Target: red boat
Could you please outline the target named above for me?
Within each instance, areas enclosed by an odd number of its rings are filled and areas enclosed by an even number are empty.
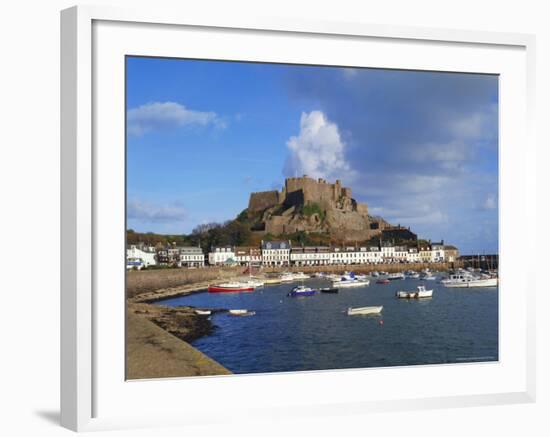
[[[217,285],[209,285],[208,292],[249,292],[254,291],[254,287],[248,284],[238,283],[225,283]]]
[[[389,284],[390,282],[390,280],[386,279],[380,279],[376,281],[376,284]]]

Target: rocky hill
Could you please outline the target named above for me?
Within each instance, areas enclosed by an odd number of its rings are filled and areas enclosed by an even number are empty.
[[[286,178],[283,191],[270,191],[251,193],[248,206],[245,212],[254,232],[273,235],[292,234],[298,232],[330,234],[331,238],[342,241],[365,241],[377,235],[390,226],[384,219],[369,215],[367,204],[358,202],[352,198],[351,188],[343,187],[338,179],[333,183],[329,183],[323,179],[314,179],[307,176],[295,178]]]

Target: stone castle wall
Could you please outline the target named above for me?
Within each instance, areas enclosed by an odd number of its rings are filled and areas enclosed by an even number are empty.
[[[305,176],[296,178],[287,178],[285,181],[285,186],[281,192],[273,190],[273,191],[251,193],[248,207],[251,212],[259,212],[275,206],[279,204],[284,204],[286,208],[312,203],[317,203],[325,210],[338,207],[344,205],[353,205],[353,210],[367,214],[367,208],[366,204],[358,204],[352,201],[352,193],[351,188],[342,187],[339,179],[333,184],[327,182],[323,179],[315,179]]]
[[[284,188],[280,191],[271,191],[252,193],[249,202],[249,211],[256,213],[263,213],[261,221],[265,225],[262,231],[274,235],[286,234],[300,231],[311,232],[330,232],[342,240],[358,241],[367,240],[370,236],[378,234],[384,228],[383,223],[378,223],[376,227],[371,227],[371,219],[368,215],[368,207],[366,203],[359,203],[351,197],[352,193],[351,188],[342,187],[340,180],[336,180],[334,184],[329,183],[322,179],[315,179],[305,176],[297,178],[286,178]],[[300,213],[301,206],[316,202],[324,212],[323,216],[316,214],[305,216]],[[273,208],[280,205],[284,208]]]
[[[251,193],[248,207],[249,211],[254,212],[259,212],[277,205],[279,204],[279,192],[275,190],[271,191],[259,192]]]
[[[293,193],[303,192],[303,203],[318,203],[323,208],[327,209],[335,207],[338,199],[345,193],[351,197],[351,189],[343,189],[339,180],[332,184],[328,183],[323,179],[315,179],[306,176],[297,178],[286,178],[285,183],[286,198],[291,202],[293,201]],[[289,203],[294,205],[294,203]]]

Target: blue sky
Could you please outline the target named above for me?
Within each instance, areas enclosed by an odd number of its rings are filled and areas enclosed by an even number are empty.
[[[128,227],[137,231],[186,234],[200,223],[230,220],[246,207],[250,192],[282,188],[285,177],[306,174],[331,180],[338,178],[351,188],[355,199],[368,203],[371,215],[380,215],[395,224],[410,226],[421,237],[453,243],[464,253],[489,253],[498,250],[498,77],[488,75],[224,62],[132,57],[127,59],[127,191]]]

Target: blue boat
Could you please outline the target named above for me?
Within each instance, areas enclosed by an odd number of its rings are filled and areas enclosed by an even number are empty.
[[[290,297],[307,296],[311,296],[313,295],[318,291],[311,288],[303,286],[297,286],[292,289],[292,290],[286,295]]]

